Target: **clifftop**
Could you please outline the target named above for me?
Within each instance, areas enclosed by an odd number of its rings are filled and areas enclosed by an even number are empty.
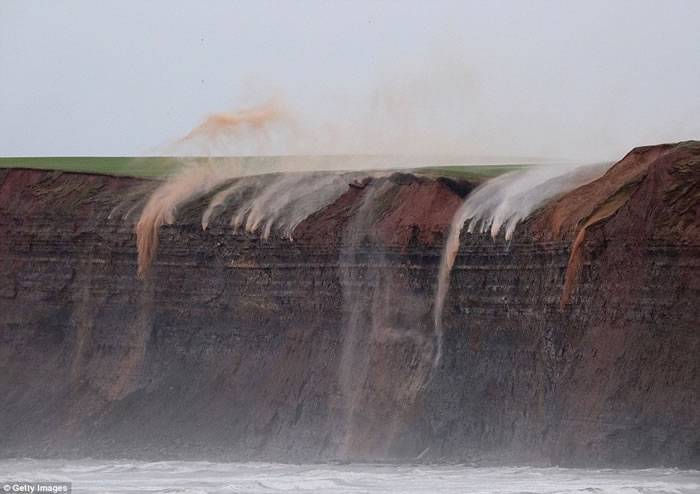
[[[540,241],[568,240],[580,245],[589,230],[609,220],[619,212],[630,216],[624,227],[660,237],[673,237],[676,242],[697,243],[700,233],[700,141],[635,148],[602,176],[551,201],[530,217],[518,230],[528,231]],[[375,194],[372,215],[378,219],[372,226],[376,233],[376,240],[388,245],[405,246],[412,242],[427,246],[441,244],[455,212],[464,197],[478,184],[444,178],[435,179],[403,173],[361,179],[363,174],[347,175],[344,192],[295,226],[292,236],[296,241],[330,243],[341,242],[344,226],[370,192],[382,189]],[[159,185],[158,181],[90,174],[20,169],[1,169],[0,174],[0,209],[15,217],[30,214],[80,216],[94,211],[100,214],[111,205],[107,220],[125,219],[132,224],[136,220],[146,198]],[[175,225],[199,224],[205,207],[221,187],[178,206],[175,217]],[[230,204],[223,203],[213,221],[220,228],[227,228],[235,198]]]
[[[410,246],[436,247],[442,244],[454,213],[465,196],[475,185],[465,182],[458,182],[448,179],[432,179],[406,174],[396,173],[390,176],[366,180],[361,187],[352,186],[334,202],[305,219],[294,232],[295,239],[311,243],[341,244],[348,221],[366,204],[363,214],[373,218],[366,235],[381,245],[404,249]]]
[[[675,240],[698,241],[697,219],[700,212],[700,141],[690,141],[681,143],[636,148],[615,164],[601,177],[570,192],[545,206],[528,224],[544,239],[574,239],[582,231],[613,216],[630,201],[627,214],[633,210],[646,209],[642,216],[630,217],[629,229],[640,229],[639,221],[644,223],[643,230],[658,236],[679,235]]]

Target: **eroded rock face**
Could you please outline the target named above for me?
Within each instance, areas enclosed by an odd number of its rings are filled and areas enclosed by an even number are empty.
[[[700,143],[690,143],[636,149],[598,180],[549,203],[517,228],[512,241],[464,232],[444,310],[444,339],[436,338],[431,315],[441,249],[453,214],[473,185],[401,174],[351,184],[341,197],[297,226],[293,241],[232,232],[224,210],[203,232],[200,219],[207,200],[199,200],[180,210],[175,224],[161,228],[160,246],[146,282],[137,279],[134,222],[152,182],[113,177],[18,170],[0,171],[0,456],[106,456],[111,457],[306,460],[330,459],[524,462],[569,465],[661,465],[700,466],[700,178]]]

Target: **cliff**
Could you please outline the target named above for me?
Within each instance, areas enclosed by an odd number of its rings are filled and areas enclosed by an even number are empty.
[[[512,239],[463,232],[443,315],[444,333],[436,335],[431,313],[441,252],[452,216],[474,185],[401,173],[353,184],[334,202],[308,217],[294,230],[294,240],[233,232],[224,210],[203,231],[200,220],[211,194],[181,207],[174,224],[161,227],[159,247],[146,280],[138,279],[134,225],[145,198],[157,182],[105,176],[24,170],[0,170],[0,456],[261,459],[284,461],[351,460],[465,461],[619,466],[670,465],[700,467],[700,142],[635,149],[599,179],[549,202],[518,226]]]

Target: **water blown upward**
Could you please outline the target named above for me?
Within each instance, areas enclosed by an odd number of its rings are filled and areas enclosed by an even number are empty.
[[[236,175],[237,171],[210,167],[191,167],[184,170],[175,177],[162,184],[149,198],[142,212],[136,227],[138,254],[138,273],[140,277],[144,277],[158,246],[158,231],[161,226],[173,223],[177,208],[192,198],[200,196],[222,182]]]
[[[466,223],[468,233],[478,232],[483,233],[489,232],[494,240],[502,231],[506,240],[511,240],[517,225],[550,199],[569,191],[602,175],[611,164],[584,165],[568,165],[545,165],[529,168],[523,171],[512,172],[489,180],[469,195],[453,217],[448,236],[441,259],[435,298],[433,317],[436,333],[441,342],[443,333],[442,318],[445,301],[449,288],[449,277],[459,250],[460,238]],[[441,344],[435,364],[439,362],[441,351]]]
[[[297,125],[290,113],[279,100],[271,100],[265,103],[233,112],[220,112],[209,115],[198,125],[183,137],[177,140],[166,149],[180,152],[193,149],[199,152],[203,151],[209,156],[221,150],[227,150],[232,143],[247,147],[249,151],[257,154],[263,152],[271,139],[278,138],[282,135],[286,137],[295,136],[297,132]]]

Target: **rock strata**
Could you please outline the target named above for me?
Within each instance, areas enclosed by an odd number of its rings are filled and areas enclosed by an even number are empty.
[[[146,280],[138,280],[134,225],[145,198],[157,183],[129,178],[15,169],[0,173],[0,456],[247,459],[289,461],[362,460],[411,461],[460,461],[598,466],[700,466],[700,142],[634,149],[601,178],[549,202],[518,226],[512,239],[463,232],[443,315],[444,333],[439,360],[431,315],[441,250],[454,212],[476,184],[399,173],[348,184],[348,192],[298,225],[292,240],[233,232],[224,210],[203,231],[200,221],[208,196],[181,208],[174,224],[161,227],[159,247]]]

